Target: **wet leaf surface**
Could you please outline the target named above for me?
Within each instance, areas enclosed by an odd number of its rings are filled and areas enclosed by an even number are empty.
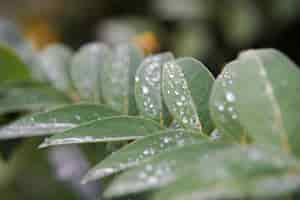
[[[148,117],[152,118],[158,121],[164,120],[167,116],[166,112],[164,108],[161,87],[161,76],[163,64],[169,61],[174,59],[174,56],[170,53],[163,53],[150,56],[144,59],[137,71],[135,79],[135,94],[137,105],[141,114]]]
[[[46,139],[40,146],[41,148],[45,147],[52,146],[67,144],[90,143],[103,142],[109,142],[128,141],[133,140],[144,137],[160,130],[161,129],[158,123],[152,120],[141,117],[119,116],[117,117],[111,117],[98,120],[87,123],[75,128],[67,130],[62,133],[58,134]]]
[[[111,175],[116,173],[138,165],[162,153],[176,148],[181,147],[203,141],[203,140],[208,139],[204,136],[202,136],[197,133],[191,131],[181,130],[166,130],[144,138],[138,140],[113,153],[104,160],[91,169],[84,178],[82,182],[87,182]]]
[[[260,50],[252,50],[243,52],[235,62],[228,64],[219,79],[215,84],[211,100],[211,106],[212,116],[215,120],[216,125],[223,133],[232,134],[237,138],[242,137],[246,135],[253,139],[255,143],[270,145],[280,148],[286,151],[292,151],[294,154],[299,155],[300,149],[298,143],[299,140],[298,131],[300,127],[300,101],[299,96],[300,88],[299,84],[300,80],[300,72],[296,65],[288,58],[283,54],[275,50],[269,49],[264,49]]]
[[[29,115],[9,124],[9,125],[0,128],[0,139],[7,139],[23,137],[40,136],[45,135],[49,135],[53,133],[61,132],[71,128],[77,127],[81,124],[107,117],[110,117],[118,115],[118,113],[105,106],[101,105],[83,104],[79,104],[77,105],[71,105],[65,106],[52,110],[45,112]]]

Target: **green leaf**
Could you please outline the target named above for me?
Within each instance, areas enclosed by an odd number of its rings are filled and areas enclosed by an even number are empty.
[[[87,123],[75,128],[67,130],[64,132],[53,136],[49,138],[45,139],[44,143],[40,145],[41,148],[51,146],[67,144],[84,143],[106,142],[127,141],[136,139],[144,137],[152,134],[161,129],[158,123],[149,119],[139,117],[121,116],[116,117],[106,118],[99,120],[97,120]]]
[[[26,65],[18,55],[11,49],[7,47],[1,45],[0,48],[0,83],[5,82],[3,81],[20,80],[26,80],[31,79],[30,73],[27,66]]]
[[[76,127],[84,123],[89,122],[94,120],[98,120],[105,117],[110,117],[118,115],[118,113],[102,105],[98,105],[81,104],[77,105],[70,105],[59,108],[45,112],[41,113],[33,114],[22,118],[4,127],[0,128],[0,139],[3,139],[36,136],[47,135],[57,132],[61,132],[66,130],[72,128]]]
[[[182,69],[190,91],[198,113],[198,116],[202,125],[203,131],[208,134],[212,131],[214,126],[210,117],[209,108],[209,99],[212,87],[215,79],[206,66],[199,61],[193,58],[180,58],[175,61]]]
[[[166,116],[163,103],[161,87],[161,78],[162,68],[163,64],[169,61],[174,59],[174,57],[171,53],[167,52],[168,53],[163,53],[152,56],[146,57],[141,64],[136,73],[135,82],[135,94],[137,106],[141,114],[145,116],[149,117],[158,121],[162,121],[165,120]]]
[[[239,61],[234,61],[226,65],[226,66],[222,72],[218,77],[215,82],[212,89],[210,100],[210,113],[215,125],[220,132],[222,132],[224,137],[229,140],[234,140],[238,142],[242,140],[245,135],[243,128],[237,115],[237,112],[230,101],[232,101],[232,97],[231,93],[227,93],[227,91],[232,91],[233,85],[232,75],[230,74],[228,66],[232,66],[241,67]]]
[[[295,191],[300,188],[299,162],[288,156],[277,151],[271,151],[257,146],[245,147],[236,146],[216,152],[212,152],[207,155],[207,158],[203,158],[196,166],[183,176],[179,177],[170,185],[155,193],[153,200],[173,200],[218,199],[287,199],[291,192]],[[286,194],[286,198],[282,197]]]
[[[151,158],[169,150],[195,143],[201,141],[205,138],[197,133],[189,131],[183,130],[167,130],[138,140],[124,147],[118,151],[112,154],[104,160],[91,169],[83,179],[84,183],[108,176],[127,169],[138,165]]]
[[[82,99],[97,103],[101,101],[102,92],[101,91],[101,75],[103,67],[109,65],[111,60],[111,51],[107,45],[100,43],[90,43],[80,48],[78,52],[74,55],[70,71],[71,71],[71,76],[73,84],[78,91]]]
[[[253,139],[257,143],[267,144],[282,148],[286,151],[291,151],[298,156],[300,155],[300,148],[298,144],[300,140],[298,132],[300,128],[300,99],[299,95],[294,95],[300,93],[300,72],[296,65],[280,52],[270,49],[264,49],[260,50],[253,50],[247,51],[241,54],[236,62],[231,63],[226,66],[227,75],[224,71],[222,76],[229,76],[227,83],[231,83],[230,87],[218,86],[220,83],[215,87],[215,93],[222,92],[225,96],[221,97],[226,100],[224,102],[212,95],[211,104],[212,114],[216,117],[215,121],[222,120],[222,117],[227,120],[229,116],[228,114],[224,115],[223,113],[228,113],[231,109],[230,117],[237,121],[240,129],[235,129],[235,133],[245,134]],[[221,123],[216,123],[218,128],[223,128],[228,134],[229,129]],[[217,104],[224,105],[224,112],[216,111]]]
[[[167,106],[170,112],[174,117],[176,121],[186,128],[189,128],[203,130],[208,133],[212,130],[213,126],[210,119],[209,115],[208,106],[208,101],[210,92],[213,82],[214,78],[204,65],[198,61],[192,58],[181,58],[183,59],[178,59],[174,62],[170,62],[166,64],[163,69],[163,96]]]
[[[73,52],[68,47],[61,44],[53,44],[47,48],[42,51],[39,55],[39,64],[44,73],[47,77],[48,81],[57,89],[64,91],[70,91],[71,87],[70,74],[70,64]]]
[[[69,103],[69,99],[65,95],[50,87],[44,84],[33,83],[29,82],[18,82],[16,83],[6,84],[0,87],[0,115],[14,112],[31,111],[39,111],[51,108],[51,107],[55,107],[59,105]]]
[[[143,55],[140,49],[131,44],[127,44],[123,43],[125,44],[120,44],[115,47],[112,58],[112,64],[103,66],[103,71],[101,79],[103,81],[102,85],[103,97],[106,103],[116,110],[123,113],[128,114],[137,114],[137,109],[135,104],[134,89],[134,79],[136,70],[142,61]]]
[[[198,142],[198,143],[173,149],[169,151],[164,152],[135,168],[129,170],[116,177],[108,187],[104,194],[105,196],[110,198],[129,194],[134,193],[142,192],[155,189],[169,184],[174,181],[177,177],[181,176],[189,171],[194,165],[198,164],[199,160],[204,157],[208,152],[212,151],[216,151],[218,149],[222,149],[227,145],[223,144],[214,144],[203,139],[202,143]]]

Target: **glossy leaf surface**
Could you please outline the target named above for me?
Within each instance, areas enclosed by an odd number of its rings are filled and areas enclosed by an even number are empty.
[[[203,156],[204,158],[206,154],[211,151],[215,151],[218,149],[222,149],[227,145],[221,144],[214,144],[206,141],[202,141],[202,143],[199,143],[185,146],[169,151],[167,151],[154,157],[147,162],[135,168],[129,170],[120,175],[114,179],[105,192],[105,196],[110,197],[115,197],[135,193],[147,191],[160,188],[169,184],[174,181],[179,177],[189,172],[190,169],[196,165]]]
[[[148,136],[161,129],[158,123],[149,119],[139,117],[121,116],[118,117],[111,117],[86,123],[78,127],[71,129],[67,130],[60,134],[55,135],[49,138],[45,139],[44,143],[39,146],[43,147],[68,144],[85,143],[106,142],[128,141]]]
[[[202,161],[185,175],[179,178],[171,184],[154,195],[153,199],[158,200],[162,199],[169,200],[179,200],[183,199],[187,200],[204,199],[289,199],[291,193],[300,188],[299,162],[288,156],[277,152],[264,149],[256,146],[250,147],[233,147],[213,153],[208,154]]]
[[[226,83],[222,77],[215,85],[211,100],[211,110],[217,126],[221,130],[229,134],[233,133],[237,136],[241,136],[246,135],[252,138],[254,142],[276,146],[286,151],[291,151],[297,155],[299,155],[300,150],[298,145],[299,137],[298,131],[300,127],[300,99],[299,95],[300,89],[300,72],[296,65],[283,54],[275,50],[269,49],[263,49],[259,50],[251,50],[242,53],[236,61],[227,65],[223,73],[223,77],[228,76]],[[233,129],[228,128],[233,126]]]
[[[208,133],[212,130],[213,126],[210,117],[208,108],[208,104],[210,92],[214,79],[211,74],[203,64],[196,60],[192,58],[182,58],[166,64],[163,70],[163,93],[164,99],[169,110],[172,115],[173,115],[177,122],[186,128],[189,128],[203,130]]]
[[[0,139],[4,139],[35,136],[48,135],[52,133],[61,132],[71,128],[77,127],[81,124],[95,120],[98,120],[102,118],[115,116],[119,114],[118,113],[103,105],[80,104],[78,105],[72,105],[66,106],[45,112],[30,115],[22,118],[4,127],[0,128]]]
[[[161,87],[161,76],[163,64],[169,61],[174,59],[174,56],[170,53],[163,53],[151,56],[144,59],[137,71],[135,79],[135,95],[138,107],[141,114],[148,117],[155,119],[158,121],[163,120],[165,110],[164,110],[162,94]]]
[[[199,61],[193,58],[188,57],[184,58],[180,58],[175,61],[182,68],[188,87],[190,91],[198,113],[198,116],[203,127],[203,131],[208,134],[212,131],[214,126],[210,117],[209,108],[209,100],[212,87],[214,82],[214,78],[213,76],[206,66]]]
[[[200,142],[206,139],[204,136],[201,136],[197,133],[189,131],[181,130],[167,130],[138,140],[113,153],[104,160],[91,169],[87,174],[83,180],[85,182],[98,179],[124,170],[138,165],[151,158],[169,150],[195,143]]]

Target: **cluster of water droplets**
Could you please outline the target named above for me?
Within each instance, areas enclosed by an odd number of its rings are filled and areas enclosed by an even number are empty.
[[[169,80],[167,84],[168,84],[168,88],[166,92],[169,97],[170,95],[170,99],[174,99],[174,101],[176,101],[169,105],[170,107],[170,111],[177,114],[176,115],[181,119],[177,119],[179,122],[179,120],[185,125],[195,128],[201,128],[200,120],[199,120],[196,108],[193,101],[192,97],[188,88],[187,82],[185,79],[184,74],[179,66],[172,62],[170,62],[165,65],[165,69]]]
[[[222,118],[225,123],[226,119],[228,120],[228,117],[226,116],[230,116],[231,120],[236,120],[238,117],[238,115],[235,108],[236,96],[232,90],[232,87],[234,83],[234,74],[227,71],[224,71],[222,75],[220,80],[221,82],[221,86],[223,87],[224,97],[224,101],[219,101],[215,102],[215,105],[219,113],[220,112],[222,114]]]
[[[144,148],[135,154],[130,156],[123,161],[119,161],[115,163],[105,164],[105,166],[100,168],[96,168],[90,171],[86,177],[85,176],[85,181],[96,179],[105,176],[110,175],[115,172],[126,169],[130,167],[135,166],[143,161],[145,161],[153,156],[171,149],[183,146],[186,144],[194,144],[194,138],[189,136],[185,134],[181,131],[175,131],[177,132],[172,132],[162,135],[158,138],[151,141],[151,143],[147,143]],[[118,154],[118,152],[115,152],[111,155]]]
[[[128,163],[135,162],[133,163],[138,163],[141,161],[151,157],[157,154],[173,148],[184,146],[186,142],[190,144],[191,142],[192,144],[193,139],[190,139],[186,136],[185,136],[183,132],[179,132],[173,133],[172,131],[172,134],[165,134],[165,136],[160,137],[159,140],[155,140],[151,143],[147,145],[141,153],[134,158],[128,158]]]
[[[156,165],[146,164],[143,170],[140,171],[137,175],[138,180],[139,180],[144,184],[149,186],[153,186],[162,185],[167,183],[175,179],[175,177],[173,169],[172,169],[175,164],[176,166],[176,162],[174,161],[163,161]]]
[[[153,61],[151,64],[149,64],[145,70],[144,78],[145,78],[141,86],[141,91],[144,99],[143,104],[145,111],[156,117],[158,116],[161,108],[161,99],[153,94],[160,94],[160,73],[161,65],[158,63]],[[138,82],[138,75],[136,81]]]
[[[172,59],[172,55],[169,53],[161,53],[163,54],[158,54],[147,58],[143,61],[136,75],[135,81],[136,81],[137,88],[142,95],[139,97],[143,102],[143,109],[154,118],[159,118],[162,111],[161,85],[161,75],[162,65],[168,60]]]

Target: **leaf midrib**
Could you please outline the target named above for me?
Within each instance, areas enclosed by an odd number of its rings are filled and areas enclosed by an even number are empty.
[[[281,137],[280,138],[282,145],[285,151],[290,152],[291,149],[290,146],[288,139],[288,135],[283,122],[281,109],[280,108],[279,103],[278,103],[274,94],[274,89],[269,79],[268,78],[268,73],[266,69],[264,67],[264,63],[261,61],[259,56],[253,51],[250,51],[251,54],[257,63],[262,73],[258,73],[263,80],[264,80],[266,88],[270,88],[265,90],[266,94],[266,95],[269,99],[271,103],[271,105],[274,111],[274,119],[275,121],[273,125],[274,126],[278,129]]]

